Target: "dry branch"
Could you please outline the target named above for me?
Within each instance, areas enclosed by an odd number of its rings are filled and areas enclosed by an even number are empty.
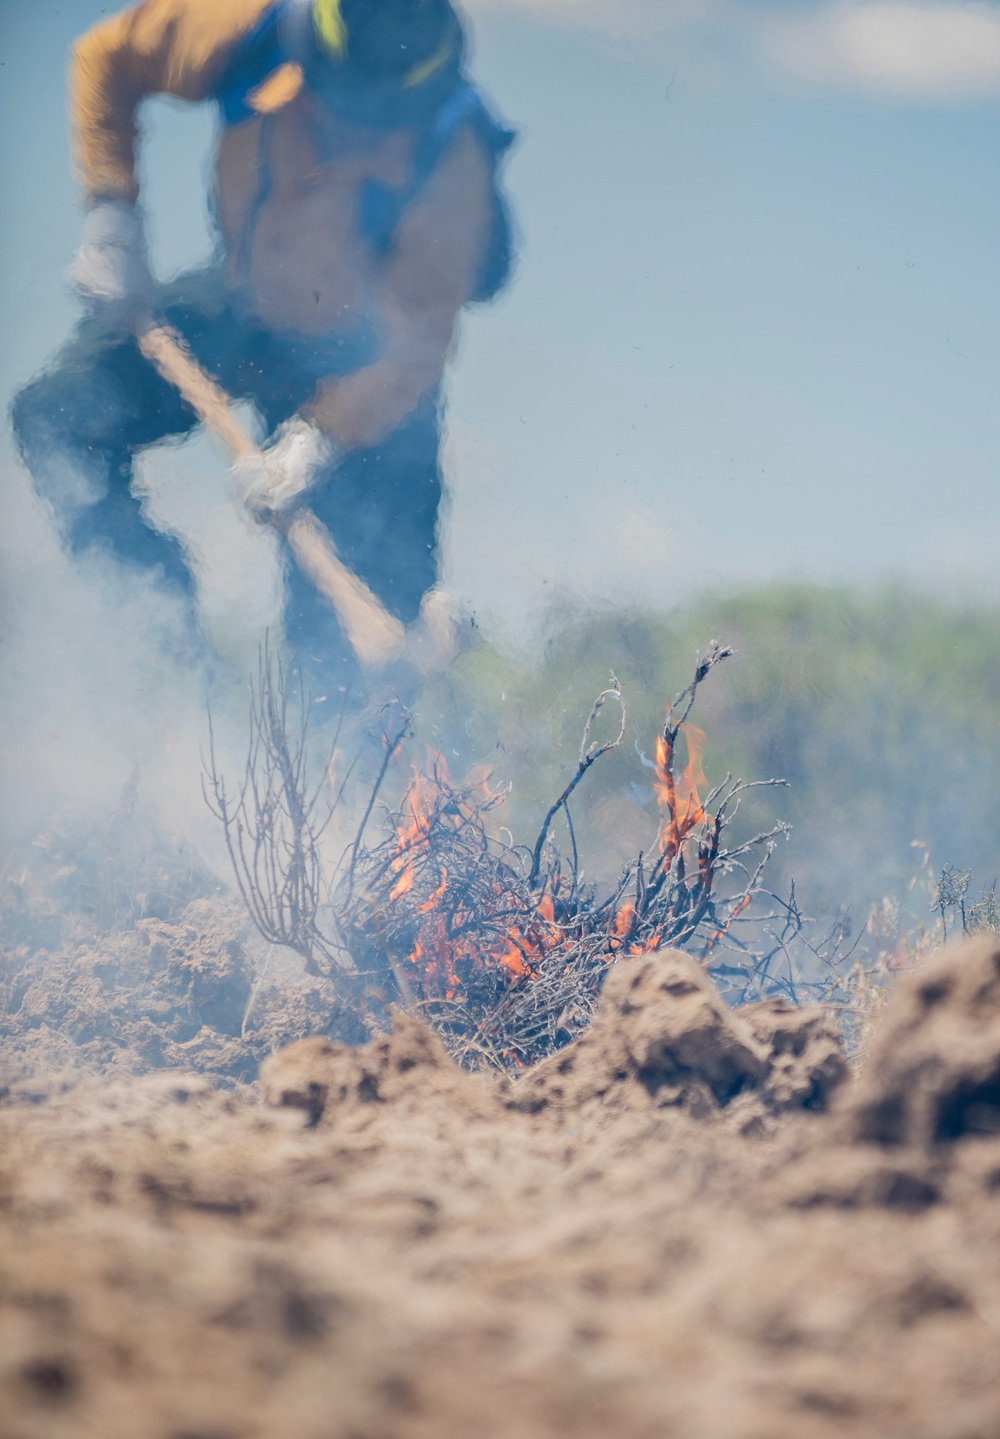
[[[437,1029],[454,1055],[466,1065],[514,1068],[534,1062],[567,1042],[589,1022],[610,966],[634,955],[673,945],[693,951],[735,1000],[777,993],[798,997],[790,947],[806,925],[793,901],[779,902],[763,888],[763,870],[784,824],[734,843],[728,836],[743,799],[752,790],[784,781],[745,782],[728,776],[702,798],[698,731],[689,723],[700,685],[731,652],[715,642],[697,662],[692,678],[669,705],[657,740],[654,783],[661,816],[652,859],[642,852],[605,895],[581,880],[569,801],[594,765],[623,742],[627,715],[617,678],[598,696],[585,722],[575,771],[547,811],[531,848],[510,843],[495,817],[506,791],[492,788],[485,772],[454,782],[441,755],[414,773],[402,800],[371,838],[371,818],[391,764],[410,734],[409,716],[383,738],[383,758],[355,835],[331,883],[328,911],[335,940],[321,934],[316,920],[324,881],[317,843],[329,816],[318,785],[309,788],[304,703],[292,733],[287,679],[280,667],[264,656],[251,710],[251,735],[243,786],[231,800],[216,767],[213,741],[206,771],[206,797],[223,826],[240,893],[264,938],[298,951],[310,967],[329,973],[369,1026],[377,1028],[395,1003],[420,1013]],[[561,810],[567,818],[572,853],[567,864],[551,838],[552,822]],[[618,706],[619,722],[610,738],[593,740],[593,728],[609,700]]]
[[[260,656],[256,683],[251,686],[248,745],[242,782],[236,794],[231,796],[217,763],[214,729],[209,714],[209,749],[203,769],[203,794],[210,810],[221,823],[238,890],[259,932],[268,943],[286,946],[301,955],[312,973],[329,973],[332,967],[344,967],[346,956],[318,929],[317,918],[326,885],[319,843],[337,802],[325,800],[326,779],[310,780],[307,740],[308,703],[300,681],[294,704],[289,677],[281,663],[265,646]],[[338,721],[334,749],[341,729]]]
[[[531,850],[505,842],[489,818],[503,798],[482,779],[456,785],[440,756],[428,772],[415,774],[402,804],[389,818],[387,834],[375,846],[355,843],[349,875],[334,899],[341,935],[372,990],[425,1014],[462,1062],[510,1067],[530,1063],[563,1044],[589,1022],[610,964],[669,944],[693,948],[713,971],[717,955],[744,948],[731,934],[761,891],[762,868],[783,825],[727,848],[726,831],[751,785],[728,778],[701,802],[689,770],[678,774],[677,749],[702,681],[730,652],[715,644],[697,663],[692,679],[669,706],[657,750],[657,784],[662,813],[657,856],[650,867],[641,853],[608,896],[580,882],[569,800],[594,763],[622,743],[627,718],[617,679],[598,696],[585,724],[575,772],[547,810]],[[592,728],[609,699],[619,705],[620,721],[612,738],[594,742]],[[561,809],[567,817],[573,854],[567,866],[551,841],[551,824]]]

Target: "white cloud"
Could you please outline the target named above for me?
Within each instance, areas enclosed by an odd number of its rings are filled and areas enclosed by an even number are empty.
[[[505,13],[522,16],[543,25],[584,29],[615,39],[626,40],[649,39],[680,26],[702,21],[717,9],[717,0],[464,0],[464,8],[474,17]]]
[[[722,38],[731,61],[751,67],[763,51],[780,69],[808,82],[845,85],[910,99],[946,101],[1000,94],[1000,0],[829,0],[809,4],[799,0],[463,0],[474,19],[500,15],[514,16],[540,26],[578,29],[640,46],[685,29],[713,45]]]
[[[805,18],[776,20],[764,28],[769,55],[784,69],[806,80],[853,85],[902,97],[944,100],[979,97],[1000,91],[1000,5],[983,3],[908,3],[904,0],[842,0]]]

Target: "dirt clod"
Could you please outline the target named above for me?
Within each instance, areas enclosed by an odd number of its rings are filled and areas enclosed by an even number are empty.
[[[688,955],[675,949],[640,956],[608,974],[599,1011],[589,1030],[571,1046],[534,1067],[515,1087],[516,1103],[527,1110],[576,1109],[591,1102],[644,1107],[682,1106],[704,1115],[724,1106],[742,1092],[760,1089],[781,1104],[801,1104],[832,1087],[844,1071],[844,1060],[828,1020],[808,1011],[785,1014],[780,1005],[760,1005],[737,1012],[726,1007],[704,970]]]
[[[848,1131],[853,1139],[889,1146],[931,1147],[969,1137],[1000,1138],[1000,951],[994,939],[983,937],[938,955],[920,969],[902,978],[874,1045],[866,1071],[848,1106]]]

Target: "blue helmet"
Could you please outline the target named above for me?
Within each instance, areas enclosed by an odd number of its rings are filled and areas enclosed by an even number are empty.
[[[439,105],[456,83],[464,57],[465,43],[462,25],[449,0],[311,0],[308,45],[304,67],[306,83],[334,109],[384,124],[404,123],[408,117]]]

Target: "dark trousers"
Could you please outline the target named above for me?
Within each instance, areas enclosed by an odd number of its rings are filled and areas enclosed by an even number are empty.
[[[141,356],[134,340],[108,335],[92,321],[84,321],[52,367],[21,390],[11,407],[15,436],[38,493],[50,502],[60,533],[73,554],[99,548],[117,564],[158,571],[164,583],[193,599],[192,576],[179,541],[147,524],[131,488],[133,457],[146,446],[188,433],[198,424],[196,414]],[[310,496],[310,506],[331,531],[342,559],[405,624],[415,619],[422,596],[436,579],[437,522],[441,496],[438,398],[432,395],[380,446],[353,452]],[[276,334],[250,325],[229,306],[211,271],[185,277],[165,290],[156,311],[181,332],[199,361],[234,398],[252,400],[270,432],[312,396],[318,379],[353,372],[370,359],[374,349],[365,336],[326,340]],[[323,684],[352,679],[354,662],[329,605],[290,561],[286,565],[285,635],[301,662]]]

